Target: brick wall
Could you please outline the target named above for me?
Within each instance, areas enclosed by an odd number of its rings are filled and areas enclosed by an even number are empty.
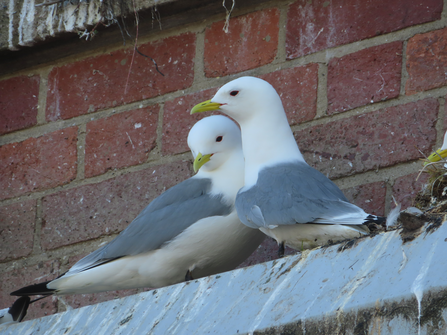
[[[442,0],[356,0],[334,1],[313,0],[309,1],[277,1],[234,10],[228,35],[223,32],[223,15],[212,16],[207,20],[146,36],[140,31],[139,51],[154,57],[163,75],[158,74],[150,60],[133,53],[131,46],[114,45],[64,59],[0,78],[0,309],[9,306],[12,301],[9,292],[22,286],[55,278],[82,257],[113,238],[153,199],[165,190],[192,175],[191,160],[185,137],[192,125],[204,115],[189,116],[190,107],[212,97],[219,86],[242,74],[258,76],[271,82],[280,94],[297,141],[307,161],[334,180],[352,201],[372,213],[383,215],[392,208],[392,195],[407,208],[426,178],[415,179],[421,166],[419,159],[440,145],[447,125],[444,108],[447,91],[447,35],[445,7]],[[135,293],[140,290],[65,297],[65,303],[77,307]],[[30,310],[28,319],[64,310],[64,305],[55,298],[42,300]],[[276,245],[267,240],[244,265],[275,259]]]

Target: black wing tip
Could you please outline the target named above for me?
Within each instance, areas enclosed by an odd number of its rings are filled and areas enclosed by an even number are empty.
[[[28,308],[30,304],[30,297],[26,296],[21,296],[21,297],[17,299],[9,309],[9,313],[12,317],[14,321],[19,322],[21,322],[26,315]]]
[[[383,217],[372,215],[371,214],[366,217],[364,223],[362,224],[367,224],[372,223],[383,226],[386,224],[386,217]]]
[[[46,281],[48,282],[44,282],[24,287],[11,293],[10,294],[10,295],[15,296],[21,296],[40,295],[49,295],[53,294],[55,290],[47,288],[47,284],[51,281]]]

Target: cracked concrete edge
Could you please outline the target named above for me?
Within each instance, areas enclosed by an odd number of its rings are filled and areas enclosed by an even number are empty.
[[[50,37],[69,32],[75,33],[79,32],[86,37],[92,32],[87,29],[93,27],[102,21],[112,21],[121,16],[173,2],[179,0],[133,0],[135,1],[119,0],[104,1],[96,0],[83,0],[67,1],[59,0],[55,1],[47,0],[21,0],[17,1],[9,0],[3,0],[1,4],[4,9],[3,13],[0,17],[0,51],[9,50],[18,50],[22,47],[31,46]]]

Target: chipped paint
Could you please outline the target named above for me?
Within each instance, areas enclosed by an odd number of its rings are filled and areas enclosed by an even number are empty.
[[[67,32],[74,32],[97,23],[101,18],[98,8],[99,2],[95,1],[83,2],[73,5],[68,3],[62,6],[57,4],[46,6],[36,6],[35,0],[25,0],[22,2],[17,2],[10,0],[8,8],[9,16],[8,48],[11,50],[16,50],[18,46],[30,46],[39,40],[43,40],[49,36],[54,36],[58,33]]]
[[[13,39],[14,31],[14,27],[13,23],[14,21],[15,5],[14,7],[15,0],[10,0],[8,6],[8,17],[9,21],[8,28],[8,48],[11,50],[16,50],[16,48],[14,46]]]
[[[421,268],[418,275],[412,284],[411,291],[416,297],[418,305],[418,335],[422,334],[421,333],[421,304],[423,296],[424,288],[424,282],[434,254],[434,251],[437,245],[438,239],[431,247]]]
[[[264,334],[292,333],[297,334],[419,334],[447,333],[447,260],[444,256],[447,252],[447,223],[434,230],[416,236],[414,240],[403,244],[399,229],[360,239],[346,247],[338,245],[310,250],[301,258],[299,254],[233,271],[90,306],[0,328],[0,334],[29,334],[38,328],[42,333],[67,334],[93,333],[98,334],[245,334],[249,333]]]
[[[93,0],[65,1],[56,3],[49,5],[41,5],[45,0],[25,0],[19,1],[13,0],[9,0],[6,5],[8,15],[5,24],[8,28],[8,33],[0,36],[0,45],[4,45],[10,50],[17,50],[22,46],[31,46],[38,42],[61,33],[70,32],[76,33],[90,29],[103,19],[102,13],[107,12],[107,8],[100,8],[103,6],[107,7],[106,3],[100,0]],[[127,5],[135,4],[136,10],[146,9],[172,0],[147,0],[145,1],[136,1]],[[113,10],[114,15],[121,16],[121,8],[118,3]],[[107,19],[113,19],[109,11]],[[125,11],[130,11],[126,7]]]
[[[35,13],[34,0],[24,0],[20,13],[19,20],[18,32],[19,38],[18,44],[22,46],[26,46],[32,42],[33,38],[32,39],[33,34],[34,22]]]

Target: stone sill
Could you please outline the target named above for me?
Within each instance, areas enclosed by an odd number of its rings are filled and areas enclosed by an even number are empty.
[[[447,331],[447,257],[447,225],[427,224],[418,231],[414,240],[403,243],[400,229],[346,243],[313,250],[281,259],[197,280],[61,313],[0,328],[0,334],[157,334],[312,334],[441,334]]]

